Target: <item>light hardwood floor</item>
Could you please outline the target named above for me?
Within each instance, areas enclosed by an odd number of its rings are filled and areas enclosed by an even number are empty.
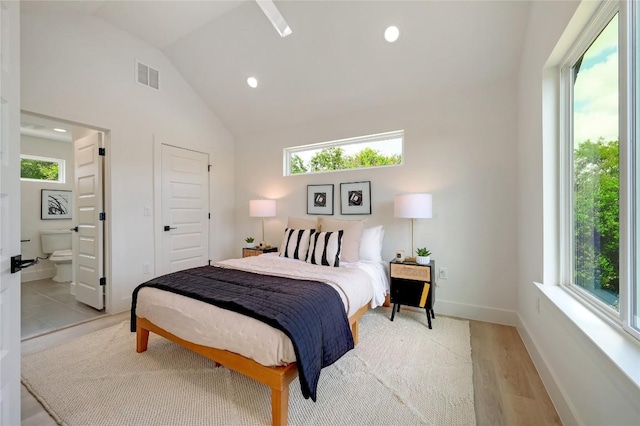
[[[477,425],[482,426],[520,425],[525,426],[558,425],[562,424],[516,329],[513,327],[476,321],[470,321],[474,390]],[[74,339],[90,332],[117,324],[129,318],[129,314],[125,313],[99,319],[26,341],[22,343],[23,354],[33,353]],[[22,426],[52,426],[57,424],[32,395],[22,386]],[[437,316],[434,324],[437,328]]]

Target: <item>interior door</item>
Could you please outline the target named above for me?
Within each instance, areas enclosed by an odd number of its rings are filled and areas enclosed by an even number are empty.
[[[103,135],[100,131],[74,141],[75,184],[74,189],[74,220],[77,236],[73,252],[73,273],[75,285],[76,300],[100,310],[104,308],[104,283],[100,281],[104,277],[103,256],[104,223],[102,170],[104,157],[100,155],[100,150],[103,146]]]
[[[209,206],[209,196],[208,155],[206,154],[162,144],[162,260],[159,270],[164,274],[208,264]]]
[[[11,257],[20,254],[20,184],[19,180],[20,148],[19,120],[20,114],[20,71],[19,42],[20,34],[19,2],[4,1],[0,3],[0,195],[0,425],[19,425],[21,415],[20,376],[20,273],[11,273]]]

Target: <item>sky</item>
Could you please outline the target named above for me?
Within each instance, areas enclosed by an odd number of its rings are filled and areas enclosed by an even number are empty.
[[[574,87],[574,147],[588,139],[595,141],[602,137],[607,141],[618,140],[618,16],[617,14],[588,49],[584,56]]]

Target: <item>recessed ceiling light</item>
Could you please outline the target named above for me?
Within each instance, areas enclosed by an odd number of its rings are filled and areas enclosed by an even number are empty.
[[[59,128],[54,128],[53,130],[57,132],[66,133],[67,131],[67,130]]]
[[[399,33],[400,35],[399,29],[395,26],[391,26],[387,27],[384,33],[384,36],[387,41],[391,43],[395,42],[399,37]]]
[[[252,88],[256,88],[258,84],[258,82],[256,78],[254,77],[250,77],[248,78],[247,79],[247,84]]]

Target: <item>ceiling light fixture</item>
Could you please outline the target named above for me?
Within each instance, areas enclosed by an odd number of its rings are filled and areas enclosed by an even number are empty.
[[[400,33],[398,27],[394,26],[391,26],[387,27],[384,33],[385,40],[391,43],[395,42],[399,37]]]
[[[67,130],[59,128],[54,128],[53,130],[57,132],[66,133],[67,131]]]
[[[252,88],[256,88],[258,84],[258,82],[256,78],[254,77],[250,77],[248,78],[247,79],[247,84]]]

